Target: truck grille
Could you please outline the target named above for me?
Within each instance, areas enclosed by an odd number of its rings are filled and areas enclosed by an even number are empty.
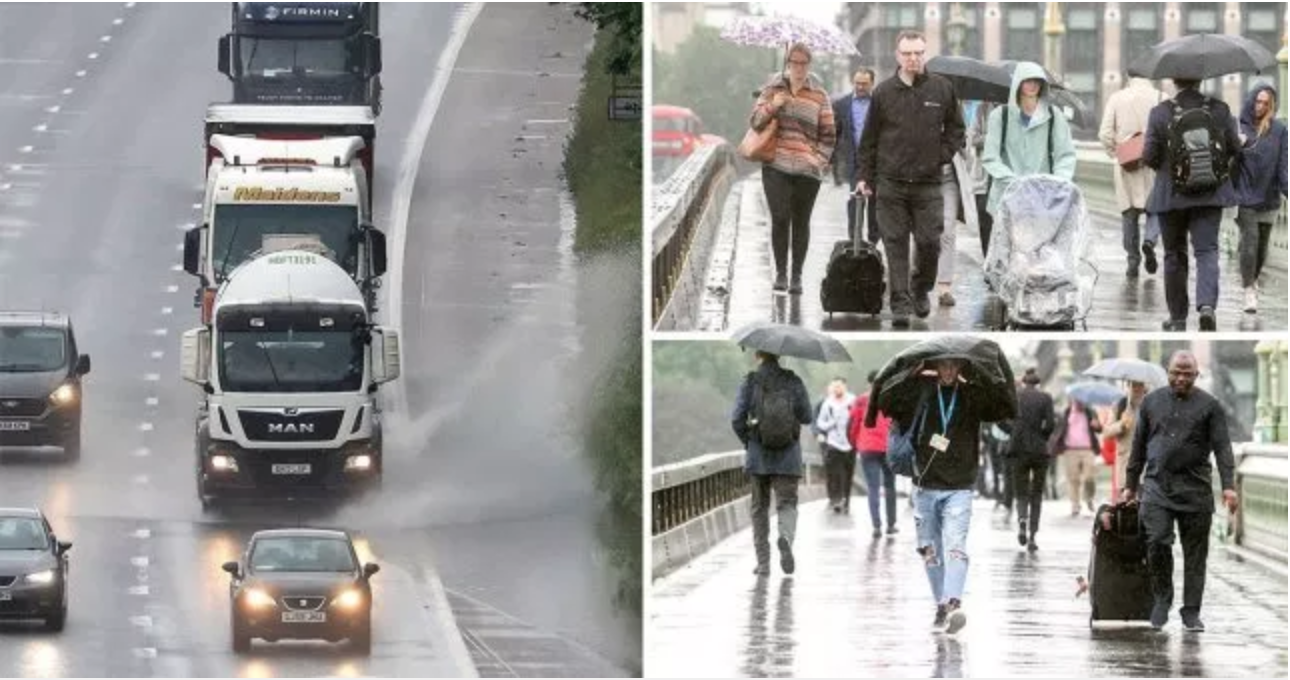
[[[283,442],[328,441],[335,439],[344,415],[344,410],[333,410],[305,412],[290,416],[281,413],[239,410],[238,416],[248,439],[255,441]]]
[[[0,417],[33,417],[42,415],[46,409],[46,399],[22,398],[0,397]]]

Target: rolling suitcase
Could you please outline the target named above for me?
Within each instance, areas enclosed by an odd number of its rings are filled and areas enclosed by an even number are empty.
[[[1146,543],[1138,522],[1138,504],[1102,505],[1095,514],[1092,545],[1088,574],[1088,592],[1091,605],[1090,625],[1097,621],[1149,621],[1153,602],[1148,571]],[[1104,514],[1109,520],[1109,528],[1102,526]]]
[[[867,198],[858,196],[855,202],[856,218],[856,228],[852,239],[836,242],[831,253],[820,293],[822,308],[831,315],[835,312],[858,313],[877,315],[881,313],[886,289],[885,269],[881,255],[874,245],[862,240],[861,235],[868,231],[867,216]]]

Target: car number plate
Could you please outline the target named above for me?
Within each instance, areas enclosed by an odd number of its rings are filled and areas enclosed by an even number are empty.
[[[273,464],[271,470],[273,475],[307,475],[311,473],[311,465],[306,463],[304,464]]]
[[[327,620],[325,612],[305,611],[293,611],[282,613],[282,621],[285,623],[323,623]]]
[[[18,420],[0,420],[0,431],[29,431],[31,426],[30,421]]]
[[[0,601],[10,601],[12,598],[12,594],[7,591],[0,591]]]

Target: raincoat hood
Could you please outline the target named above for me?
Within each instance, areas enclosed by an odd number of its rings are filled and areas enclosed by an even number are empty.
[[[1039,96],[1039,106],[1033,115],[1031,125],[1036,125],[1048,119],[1050,108],[1050,84],[1042,66],[1034,62],[1026,61],[1021,61],[1016,64],[1013,74],[1008,105],[1019,114],[1022,110],[1019,104],[1020,89],[1023,82],[1032,79],[1038,79],[1042,82]]]
[[[1272,104],[1273,116],[1275,120],[1275,113],[1277,109],[1278,99],[1278,92],[1272,85],[1265,83],[1259,83],[1247,96],[1240,113],[1239,120],[1241,124],[1252,128],[1256,126],[1254,111],[1255,101],[1259,93],[1265,91],[1269,92],[1273,99]]]

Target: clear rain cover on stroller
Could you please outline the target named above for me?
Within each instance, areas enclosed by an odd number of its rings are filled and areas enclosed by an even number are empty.
[[[1053,175],[1030,175],[1013,180],[1002,195],[984,267],[987,279],[1006,305],[1009,319],[1017,324],[1043,326],[1065,324],[1084,318],[1091,306],[1096,270],[1081,275],[1080,265],[1087,262],[1090,235],[1086,207],[1081,190],[1074,183]]]

